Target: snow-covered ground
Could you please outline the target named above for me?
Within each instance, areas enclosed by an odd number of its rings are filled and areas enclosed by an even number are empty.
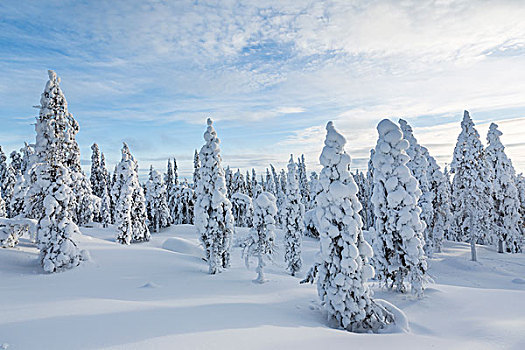
[[[179,225],[164,230],[159,234],[153,234],[151,242],[126,246],[114,243],[114,229],[82,228],[83,236],[75,237],[82,249],[88,249],[93,260],[65,273],[43,274],[37,260],[37,250],[26,240],[22,240],[18,249],[0,249],[0,348],[19,349],[178,349],[191,348],[263,349],[382,348],[425,349],[429,348],[454,349],[525,349],[525,254],[499,255],[491,248],[479,247],[479,262],[471,262],[468,244],[446,242],[444,251],[431,260],[430,273],[436,282],[427,288],[423,299],[376,290],[375,296],[392,302],[406,313],[410,322],[410,332],[393,334],[356,334],[329,328],[319,308],[315,285],[299,285],[299,279],[286,274],[282,258],[283,248],[275,264],[269,264],[265,272],[268,282],[262,285],[251,282],[256,276],[254,266],[247,271],[238,246],[234,249],[231,269],[217,275],[207,275],[208,266],[202,259],[195,229],[189,225]],[[318,241],[306,238],[303,246],[304,270],[309,268],[318,249]],[[239,235],[246,234],[246,229],[241,229]]]

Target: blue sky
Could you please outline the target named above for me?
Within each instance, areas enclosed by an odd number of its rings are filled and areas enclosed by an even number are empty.
[[[9,152],[34,138],[33,122],[39,98],[47,79],[47,69],[56,70],[71,111],[82,126],[78,138],[84,163],[89,164],[91,143],[97,142],[106,156],[111,170],[119,158],[121,142],[126,140],[144,172],[152,164],[163,171],[167,157],[176,157],[182,174],[188,176],[192,170],[193,150],[201,147],[206,117],[213,117],[221,141],[224,162],[234,167],[263,169],[270,163],[282,168],[291,154],[305,154],[309,168],[317,170],[326,121],[332,120],[348,139],[347,150],[353,158],[355,167],[365,168],[369,149],[374,146],[376,138],[375,124],[383,118],[405,118],[414,128],[416,136],[442,164],[450,161],[463,109],[469,109],[484,141],[489,122],[496,121],[504,134],[502,138],[518,171],[525,171],[525,6],[522,1],[290,1],[7,1],[0,1],[0,144]]]

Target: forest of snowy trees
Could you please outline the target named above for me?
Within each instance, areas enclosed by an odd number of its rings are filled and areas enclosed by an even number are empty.
[[[126,245],[148,241],[152,235],[171,225],[194,224],[197,228],[211,275],[229,268],[237,226],[250,228],[250,235],[242,244],[246,260],[257,257],[257,282],[264,282],[264,268],[267,258],[274,259],[276,230],[283,230],[285,251],[282,259],[289,274],[303,277],[308,270],[304,282],[316,282],[321,304],[331,319],[339,327],[358,332],[378,331],[395,321],[390,306],[375,302],[366,284],[372,278],[388,289],[421,296],[430,279],[427,259],[441,252],[444,240],[470,242],[472,261],[477,261],[476,245],[492,245],[502,254],[522,253],[525,240],[525,176],[516,172],[500,138],[502,133],[496,124],[491,123],[485,147],[469,114],[465,111],[450,166],[442,169],[426,147],[418,143],[417,132],[403,118],[396,122],[386,119],[377,125],[377,145],[371,149],[367,172],[351,169],[350,150],[345,150],[346,139],[330,121],[326,127],[326,139],[320,157],[321,173],[308,172],[304,155],[291,155],[286,169],[277,169],[270,163],[264,173],[231,169],[223,164],[218,134],[212,120],[208,119],[202,147],[195,151],[193,175],[191,179],[180,178],[176,159],[167,159],[166,171],[151,167],[146,183],[140,183],[138,173],[139,165],[128,145],[123,144],[120,161],[110,174],[104,154],[96,143],[92,144],[91,169],[88,177],[80,167],[80,149],[76,140],[79,125],[69,110],[56,73],[49,70],[49,79],[42,94],[35,126],[36,139],[7,156],[0,146],[0,247],[13,248],[23,234],[31,238],[40,251],[40,261],[44,271],[50,273],[72,268],[89,259],[89,253],[80,249],[73,239],[80,227],[97,223],[104,227],[114,225],[116,232],[115,242]],[[320,252],[314,266],[302,266],[301,247],[303,236],[319,239]]]

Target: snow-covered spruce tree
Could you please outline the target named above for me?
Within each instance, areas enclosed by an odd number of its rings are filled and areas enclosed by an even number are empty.
[[[368,163],[366,178],[368,185],[368,191],[366,195],[367,199],[364,206],[363,210],[367,212],[366,216],[368,221],[364,223],[364,227],[367,231],[374,227],[375,222],[374,207],[371,199],[373,192],[373,172],[374,170],[372,161],[375,153],[375,149],[370,149],[370,157]]]
[[[40,251],[40,260],[44,271],[50,273],[74,267],[87,258],[87,252],[79,250],[70,235],[80,232],[73,220],[73,212],[71,208],[75,198],[72,188],[73,184],[67,164],[69,154],[68,143],[70,135],[69,129],[72,127],[65,99],[58,86],[60,80],[53,71],[48,71],[49,80],[41,97],[40,104],[40,112],[35,125],[36,135],[35,151],[36,151],[35,163],[29,171],[31,181],[24,204],[26,217],[35,218],[38,222],[36,230],[37,236],[37,245]]]
[[[309,185],[306,167],[304,154],[302,154],[297,163],[298,169],[297,167],[297,172],[302,201],[304,206],[309,209],[313,207],[313,203],[311,202]]]
[[[64,132],[64,136],[63,143],[60,147],[64,154],[64,164],[69,170],[69,174],[72,181],[71,188],[75,196],[75,200],[71,202],[73,217],[74,222],[80,226],[92,221],[95,203],[92,194],[91,184],[81,169],[80,160],[80,150],[75,138],[79,130],[79,124],[68,110],[68,105],[65,97],[59,85],[59,79],[51,79],[45,89],[53,92],[56,96],[53,104],[45,107],[49,109],[58,110],[64,113],[64,117],[67,127]]]
[[[112,223],[111,204],[111,198],[107,187],[105,187],[104,186],[102,195],[101,200],[99,215],[99,220],[103,225],[103,227],[108,227],[108,225]]]
[[[275,250],[275,215],[277,214],[276,199],[271,193],[262,191],[262,188],[260,188],[256,197],[253,202],[254,211],[253,222],[253,226],[250,231],[250,235],[245,242],[245,247],[243,253],[247,267],[249,268],[249,257],[256,256],[258,260],[256,271],[258,275],[254,282],[261,283],[265,283],[264,275],[265,257],[271,260]]]
[[[6,204],[0,193],[0,218],[5,218],[7,217]]]
[[[12,166],[8,164],[1,190],[1,191],[6,207],[6,214],[9,218],[13,216],[13,213],[11,213],[10,203],[14,194],[14,190],[17,180],[16,172]]]
[[[507,156],[505,152],[505,148],[501,142],[500,137],[502,133],[496,124],[491,123],[487,137],[488,145],[486,149],[487,162],[492,166],[492,195],[494,203],[494,222],[496,239],[498,243],[498,253],[508,252],[513,253],[521,251],[521,243],[519,226],[520,220],[519,210],[521,205],[519,197],[519,193],[516,184],[516,173],[511,161]]]
[[[245,194],[252,198],[253,194],[253,192],[251,186],[251,179],[250,172],[247,170],[245,174],[245,181],[244,186],[245,190]]]
[[[433,252],[441,252],[443,241],[446,234],[448,233],[452,216],[451,210],[450,185],[448,178],[441,171],[435,159],[427,153],[429,167],[427,173],[430,190],[433,194],[432,199],[433,197],[432,207],[434,208],[434,212],[432,216],[432,221],[429,223],[428,228],[431,232],[431,236],[433,239]]]
[[[231,189],[230,198],[233,194],[237,193],[246,194],[245,184],[244,177],[240,171],[239,168],[233,175],[231,185]]]
[[[13,151],[12,151],[10,155],[11,161],[11,166],[12,166],[14,170],[16,175],[18,175],[22,173],[22,154],[15,150]]]
[[[253,209],[252,201],[251,197],[241,193],[234,193],[231,198],[232,208],[232,213],[234,217],[234,221],[237,226],[242,227],[252,227]]]
[[[367,260],[373,255],[372,247],[363,239],[362,222],[359,212],[361,207],[356,195],[358,189],[349,172],[350,157],[344,150],[346,139],[334,129],[333,122],[328,122],[324,149],[320,156],[320,162],[323,167],[319,181],[321,189],[316,199],[316,213],[320,223],[320,260],[310,271],[305,281],[313,282],[317,275],[317,289],[323,308],[327,311],[329,319],[339,327],[356,332],[377,332],[389,324],[394,322],[393,315],[373,300],[369,288],[365,283],[374,276],[374,270]]]
[[[168,206],[166,188],[161,175],[157,170],[153,170],[149,179],[146,184],[146,205],[150,226],[154,232],[158,232],[161,228],[168,227],[172,220]]]
[[[167,193],[167,203],[170,203],[171,198],[172,194],[172,190],[174,183],[173,165],[170,159],[168,159],[167,164],[167,171],[164,176],[164,180]]]
[[[227,192],[225,178],[225,173],[221,164],[220,148],[219,147],[220,141],[215,130],[212,125],[212,119],[207,119],[207,129],[204,135],[205,145],[203,145],[199,154],[201,165],[199,172],[200,179],[197,185],[197,197],[195,205],[195,224],[200,235],[200,239],[206,253],[206,258],[209,265],[209,274],[215,274],[230,266],[230,253],[232,237],[234,230],[234,225],[231,202],[227,197]]]
[[[384,119],[378,124],[377,128],[379,135],[373,158],[373,179],[374,183],[372,201],[374,205],[375,223],[373,236],[374,248],[374,256],[373,260],[377,273],[377,279],[387,288],[405,292],[409,289],[417,296],[421,296],[427,279],[427,263],[423,248],[425,244],[423,234],[425,225],[420,219],[421,210],[417,204],[421,192],[418,187],[418,183],[406,165],[410,159],[406,152],[409,146],[408,141],[404,139],[399,127],[388,119]]]
[[[459,241],[457,234],[453,226],[453,221],[454,215],[453,211],[452,192],[452,187],[449,166],[445,165],[444,171],[443,176],[444,174],[444,182],[445,192],[448,193],[450,203],[449,204],[449,208],[450,212],[448,219],[448,227],[445,233],[445,239],[453,241]]]
[[[468,111],[465,111],[463,120],[461,124],[462,130],[458,137],[451,165],[451,171],[454,175],[452,183],[452,194],[453,220],[452,227],[459,240],[470,241],[471,247],[471,261],[477,261],[477,257],[475,243],[479,242],[488,244],[488,233],[493,229],[493,211],[492,190],[490,182],[491,176],[491,169],[485,156],[485,151],[480,140],[479,134],[475,128]]]
[[[147,217],[143,189],[139,182],[137,170],[138,166],[129,149],[125,142],[122,149],[122,158],[115,171],[116,179],[112,189],[112,196],[115,201],[115,214],[114,221],[117,227],[117,234],[116,241],[122,244],[129,244],[134,242],[149,241],[150,235],[146,222]]]
[[[250,196],[253,198],[254,196],[255,198],[255,193],[257,185],[259,184],[257,180],[257,175],[255,169],[252,168],[251,186],[252,191]]]
[[[302,234],[304,230],[304,217],[305,209],[302,200],[298,182],[298,178],[296,170],[296,165],[292,155],[288,164],[288,170],[284,201],[283,206],[283,228],[285,232],[284,238],[285,248],[285,262],[287,265],[287,269],[293,277],[301,269],[302,265],[301,252]]]
[[[200,162],[199,155],[196,149],[195,148],[194,159],[194,163],[193,182],[193,188],[195,189],[197,188],[197,184],[199,180],[199,176]]]
[[[431,226],[435,209],[432,206],[434,193],[430,190],[430,186],[428,176],[428,167],[429,169],[428,158],[429,154],[427,149],[419,144],[413,133],[412,127],[403,119],[399,119],[399,123],[405,140],[409,141],[409,146],[406,152],[410,159],[406,165],[418,182],[418,186],[421,192],[418,202],[418,205],[421,209],[421,213],[420,217],[423,221],[425,225],[424,233],[425,243],[424,249],[427,256],[432,256],[434,249],[434,239],[432,235],[433,233]]]
[[[363,208],[360,212],[360,214],[363,220],[363,223],[366,223],[368,220],[367,215],[368,213],[365,208],[366,208],[368,200],[367,194],[368,192],[368,185],[365,177],[363,173],[358,170],[351,174],[358,188],[358,192],[357,194],[359,202],[361,203]]]
[[[520,207],[519,211],[520,217],[520,230],[521,236],[520,234],[521,243],[520,247],[522,252],[524,251],[525,243],[525,178],[523,174],[519,174],[516,178],[516,184],[518,191],[520,202]]]
[[[227,197],[230,198],[233,193],[232,191],[234,190],[232,189],[233,183],[233,174],[229,166],[227,166],[224,172],[225,172],[225,182],[227,193]]]
[[[171,202],[169,205],[171,212],[171,216],[174,224],[194,224],[194,207],[196,198],[195,196],[195,192],[191,186],[185,181],[183,181],[177,186],[173,186],[173,193],[171,197]]]
[[[104,178],[104,174],[101,167],[101,158],[99,146],[95,142],[91,147],[92,151],[91,162],[91,168],[90,181],[93,194],[102,199],[102,194],[106,185],[106,179]]]

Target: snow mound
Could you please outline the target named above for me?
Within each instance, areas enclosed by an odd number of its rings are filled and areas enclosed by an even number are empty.
[[[170,251],[178,253],[187,255],[191,255],[199,257],[203,257],[204,256],[202,248],[196,244],[188,240],[183,239],[175,237],[167,238],[162,245],[162,248]]]
[[[374,302],[384,307],[388,311],[392,313],[395,321],[394,324],[388,325],[384,328],[380,330],[380,333],[386,334],[387,333],[409,333],[409,325],[408,318],[404,312],[400,309],[394,305],[387,301],[382,299],[374,299]]]
[[[140,288],[145,289],[153,289],[161,287],[157,284],[153,282],[147,282],[147,283],[141,286],[140,287]]]

